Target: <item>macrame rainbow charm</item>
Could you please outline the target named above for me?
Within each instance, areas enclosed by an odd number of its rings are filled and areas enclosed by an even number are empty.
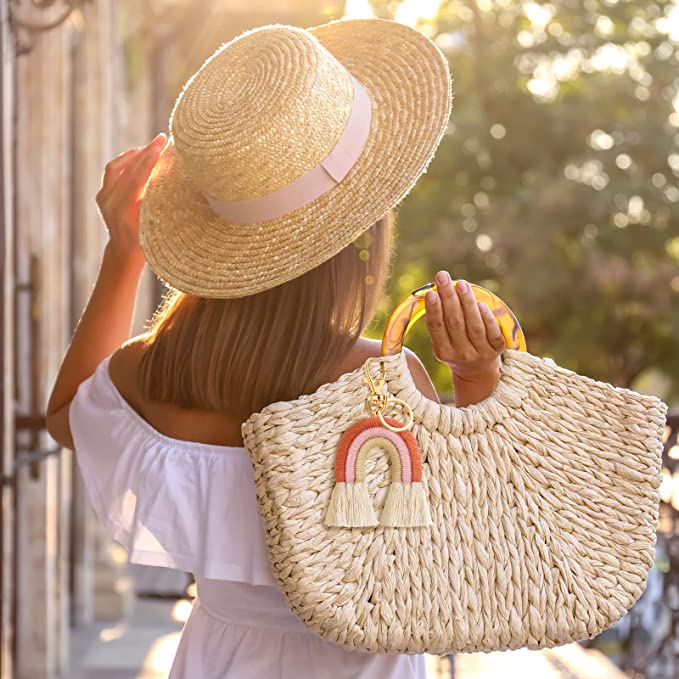
[[[422,468],[421,453],[416,440],[409,428],[412,424],[412,412],[408,424],[404,426],[396,419],[384,416],[384,411],[394,402],[409,409],[401,400],[389,398],[382,393],[383,380],[373,381],[366,366],[366,374],[372,392],[368,399],[368,410],[377,415],[356,421],[342,436],[338,445],[335,467],[335,483],[324,520],[325,526],[338,527],[373,527],[378,525],[394,527],[414,527],[431,525],[430,509],[422,481]],[[378,522],[365,479],[365,464],[368,453],[378,447],[390,457],[391,480],[386,501]]]

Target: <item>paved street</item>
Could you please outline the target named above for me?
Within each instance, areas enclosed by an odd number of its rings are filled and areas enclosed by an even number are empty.
[[[71,659],[73,663],[68,679],[166,679],[175,653],[184,619],[190,608],[189,601],[137,600],[133,620],[115,625],[100,624],[88,629],[73,630]]]

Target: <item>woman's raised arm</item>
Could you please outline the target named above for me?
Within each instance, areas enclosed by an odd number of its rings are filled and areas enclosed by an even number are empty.
[[[109,233],[109,240],[105,247],[95,285],[61,363],[47,406],[47,428],[51,436],[64,446],[72,447],[72,441],[68,419],[68,408],[80,384],[92,374],[99,363],[129,338],[138,287],[145,262],[139,243],[138,222],[141,194],[167,138],[161,133],[145,146],[125,152],[107,164],[100,189],[97,195],[97,203]]]

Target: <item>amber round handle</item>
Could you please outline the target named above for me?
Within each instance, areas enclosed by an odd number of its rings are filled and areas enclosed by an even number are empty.
[[[405,338],[409,330],[421,316],[425,314],[425,296],[428,291],[436,288],[436,283],[429,283],[415,290],[396,307],[389,318],[383,335],[381,354],[385,356],[399,353],[402,349]],[[477,302],[484,302],[489,308],[498,322],[505,340],[507,348],[523,351],[527,351],[525,337],[518,321],[507,305],[498,297],[483,287],[469,283]]]

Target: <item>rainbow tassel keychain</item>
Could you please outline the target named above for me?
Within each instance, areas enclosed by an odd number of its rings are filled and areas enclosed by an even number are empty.
[[[425,489],[422,483],[422,469],[421,452],[412,431],[413,415],[410,406],[401,400],[384,393],[385,373],[384,363],[379,379],[373,380],[369,370],[370,361],[380,360],[371,356],[364,364],[365,379],[370,389],[366,402],[366,407],[371,416],[355,422],[342,436],[338,444],[335,468],[335,483],[324,520],[325,525],[331,527],[373,527],[377,525],[395,527],[414,527],[431,525],[431,515]],[[378,522],[365,479],[365,462],[370,451],[376,447],[381,449],[389,455],[391,471],[391,480],[386,501]],[[405,424],[384,414],[394,406],[401,407],[408,418]]]

